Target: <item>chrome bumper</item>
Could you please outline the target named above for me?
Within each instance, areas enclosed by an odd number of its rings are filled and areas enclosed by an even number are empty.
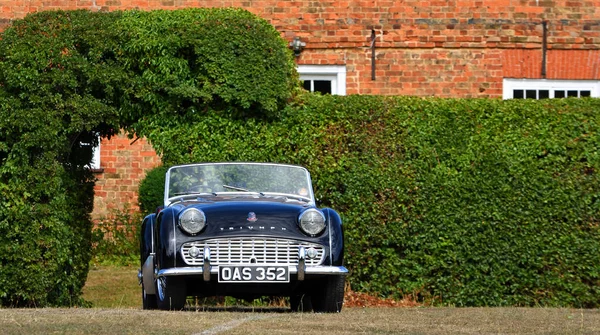
[[[204,281],[210,281],[212,274],[217,275],[219,270],[218,265],[211,265],[211,251],[209,247],[204,247],[204,254],[203,265],[196,267],[178,267],[159,270],[154,272],[154,277],[181,276],[202,276]],[[348,270],[343,266],[306,266],[306,251],[304,247],[300,247],[298,253],[299,265],[288,265],[288,270],[290,274],[297,275],[297,280],[303,281],[306,275],[348,275]],[[145,280],[152,280],[149,272],[152,268],[152,260],[149,256],[149,259],[143,267],[138,276],[140,281]],[[276,264],[269,264],[265,266],[276,266]],[[149,285],[144,282],[146,288]]]
[[[299,271],[297,266],[289,266],[289,274],[299,274],[310,275],[348,275],[348,270],[343,266],[317,266],[305,268],[304,271]],[[177,268],[172,268],[159,270],[156,275],[158,277],[196,275],[203,276],[206,281],[207,276],[204,276],[205,273],[203,267],[179,267]],[[218,267],[213,265],[210,269],[210,274],[218,275]]]

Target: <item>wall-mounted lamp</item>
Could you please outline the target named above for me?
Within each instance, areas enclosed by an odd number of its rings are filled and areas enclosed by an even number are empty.
[[[299,37],[294,37],[293,41],[289,43],[289,45],[292,49],[296,57],[299,57],[301,53],[306,45],[306,43],[301,41]]]

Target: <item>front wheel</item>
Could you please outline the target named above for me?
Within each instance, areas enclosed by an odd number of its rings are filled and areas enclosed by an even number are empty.
[[[335,313],[341,312],[344,296],[345,276],[329,276],[323,280],[322,285],[317,291],[317,293],[312,295],[312,305],[314,312]]]
[[[186,288],[185,281],[180,278],[170,277],[160,277],[156,279],[156,299],[158,308],[162,310],[181,310],[184,308],[186,301]]]

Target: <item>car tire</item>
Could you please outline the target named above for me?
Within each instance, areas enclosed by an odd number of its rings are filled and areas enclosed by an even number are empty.
[[[337,313],[341,312],[344,296],[345,276],[327,276],[321,284],[320,288],[317,289],[317,294],[312,295],[312,302],[314,312],[329,313]]]
[[[307,294],[303,294],[301,295],[294,295],[290,297],[290,306],[292,311],[295,312],[311,312],[313,311],[312,302],[311,296]]]
[[[146,310],[153,310],[157,308],[157,300],[156,295],[153,295],[147,294],[143,284],[142,282],[142,301],[143,309]]]
[[[181,310],[185,307],[186,299],[187,298],[185,281],[180,278],[168,277],[160,277],[155,280],[156,286],[156,297],[157,307],[162,310]]]

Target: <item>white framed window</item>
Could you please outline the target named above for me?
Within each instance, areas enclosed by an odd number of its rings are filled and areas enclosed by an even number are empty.
[[[95,170],[99,170],[101,169],[100,162],[100,149],[101,144],[100,143],[100,138],[97,145],[98,146],[93,147],[93,156],[92,160],[90,164],[90,169]]]
[[[558,80],[536,79],[503,79],[503,99],[536,99],[555,98],[578,97],[600,97],[600,81],[592,80]]]
[[[303,83],[304,88],[312,92],[320,92],[323,94],[342,95],[346,95],[346,65],[299,65],[297,69],[300,79]]]
[[[88,142],[81,142],[82,147],[91,147],[92,153],[92,161],[86,166],[91,170],[99,170],[101,169],[100,162],[100,145],[101,139],[98,134],[97,137],[97,145],[92,147],[92,143]]]

